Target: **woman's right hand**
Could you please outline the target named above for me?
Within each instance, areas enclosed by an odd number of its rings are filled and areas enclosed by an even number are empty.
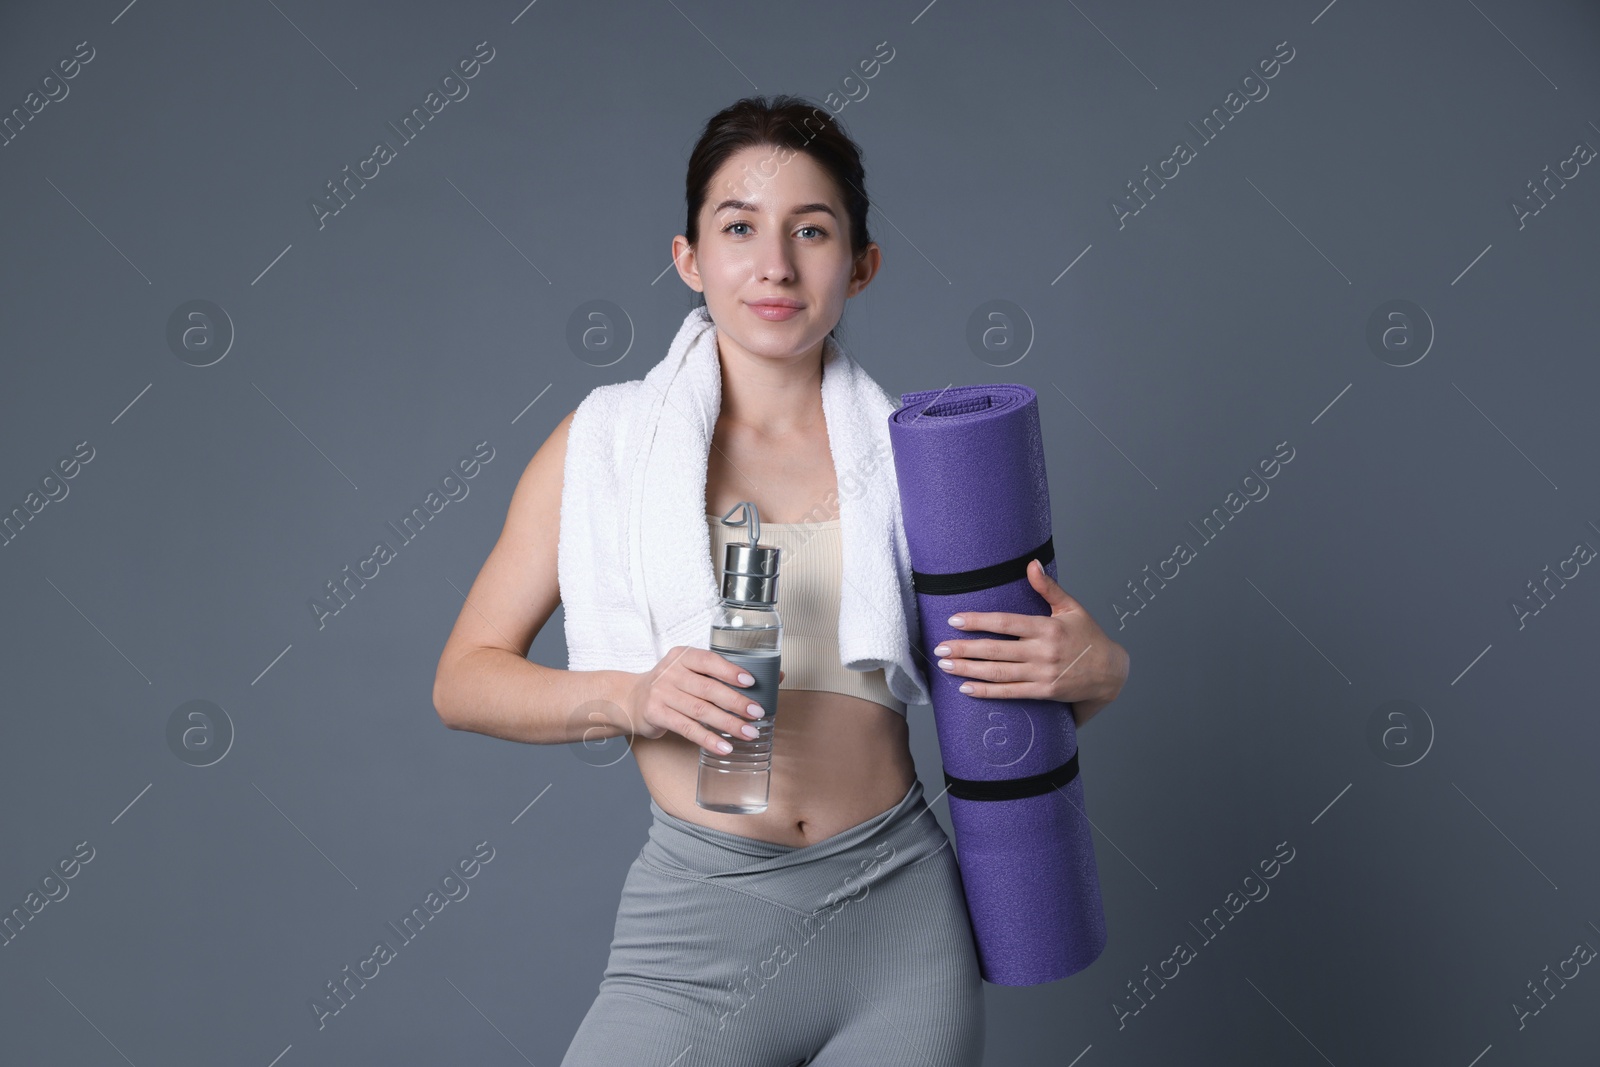
[[[638,675],[628,695],[627,713],[637,737],[658,738],[670,730],[718,756],[732,750],[711,728],[736,736],[750,737],[743,728],[764,715],[763,709],[740,688],[755,684],[752,676],[717,653],[696,647],[675,646],[649,671]]]

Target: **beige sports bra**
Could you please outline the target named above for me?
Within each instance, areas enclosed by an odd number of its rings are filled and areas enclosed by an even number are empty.
[[[882,667],[866,672],[848,669],[841,664],[838,637],[842,559],[838,518],[821,522],[782,524],[760,522],[761,544],[781,548],[777,606],[783,625],[781,664],[785,677],[778,688],[842,693],[878,703],[904,716],[907,706],[890,693]],[[746,540],[745,528],[725,526],[717,515],[706,514],[710,528],[713,573],[720,581],[724,547],[730,542]]]

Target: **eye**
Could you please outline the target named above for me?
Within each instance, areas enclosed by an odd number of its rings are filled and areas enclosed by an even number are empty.
[[[800,228],[803,230],[814,230],[820,237],[824,237],[827,235],[827,231],[821,227],[813,224],[807,224]]]
[[[749,226],[747,222],[739,220],[728,224],[729,225],[723,227],[722,232],[728,232],[737,226]]]

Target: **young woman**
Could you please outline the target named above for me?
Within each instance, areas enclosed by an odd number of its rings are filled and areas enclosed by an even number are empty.
[[[782,547],[779,609],[785,620],[781,714],[774,714],[770,804],[762,814],[717,814],[695,803],[699,756],[760,717],[737,667],[709,649],[676,645],[648,670],[552,670],[526,660],[528,648],[559,602],[560,503],[585,489],[563,482],[575,412],[564,418],[530,462],[515,492],[502,534],[474,584],[440,658],[433,700],[446,725],[523,742],[553,744],[626,734],[653,802],[649,838],[626,879],[605,976],[562,1067],[623,1063],[755,1067],[912,1064],[963,1067],[981,1062],[985,1025],[982,985],[955,856],[923,796],[908,745],[906,698],[927,693],[917,662],[848,671],[839,659],[839,486],[823,404],[824,362],[847,358],[832,335],[847,300],[861,292],[879,270],[881,251],[869,238],[860,151],[825,112],[793,97],[740,100],[709,120],[688,162],[686,228],[671,247],[679,275],[705,302],[720,370],[721,398],[707,457],[704,508],[715,565],[733,532],[716,521],[744,500],[758,505],[763,543]],[[1035,563],[1028,574],[1053,614],[970,613],[965,628],[1017,635],[1018,640],[955,640],[937,650],[937,668],[970,678],[978,698],[1045,697],[1068,702],[1079,726],[1116,698],[1127,675],[1128,655]]]

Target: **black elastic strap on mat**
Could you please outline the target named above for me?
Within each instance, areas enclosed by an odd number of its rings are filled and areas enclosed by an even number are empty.
[[[1078,774],[1078,755],[1076,750],[1072,757],[1056,768],[1039,774],[1016,779],[980,780],[956,778],[946,772],[944,777],[949,793],[952,797],[968,800],[1003,800],[1018,799],[1041,794],[1071,782]]]
[[[912,570],[913,592],[937,595],[964,594],[982,590],[1026,578],[1028,561],[1037,558],[1043,567],[1054,559],[1053,538],[1048,536],[1038,548],[1007,561],[981,568],[961,572],[938,574]]]

